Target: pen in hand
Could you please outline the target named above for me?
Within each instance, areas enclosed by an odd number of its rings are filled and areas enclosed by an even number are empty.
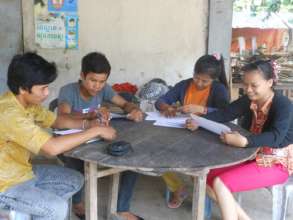
[[[101,125],[108,126],[109,124],[110,118],[111,120],[110,113],[107,108],[103,107],[100,108],[95,110],[96,115],[96,119]]]

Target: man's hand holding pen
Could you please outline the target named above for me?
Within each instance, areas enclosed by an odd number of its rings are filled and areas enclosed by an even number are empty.
[[[101,125],[105,126],[109,126],[110,118],[111,120],[110,115],[110,111],[105,107],[101,107],[95,110],[96,116],[96,121]]]

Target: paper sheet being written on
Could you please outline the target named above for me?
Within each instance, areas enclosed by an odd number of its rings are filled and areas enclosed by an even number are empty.
[[[184,128],[185,126],[185,122],[188,117],[185,118],[181,117],[179,118],[176,117],[172,118],[165,118],[157,120],[156,121],[154,124],[154,125],[159,126],[169,127],[180,128]]]
[[[151,121],[156,120],[162,118],[164,118],[164,116],[163,116],[158,112],[145,112],[147,115],[145,119],[145,120],[149,121],[150,120]]]
[[[201,127],[205,129],[220,135],[221,133],[226,132],[231,132],[231,129],[227,126],[223,124],[212,121],[196,115],[192,114],[190,114],[191,118]]]
[[[84,130],[78,129],[67,129],[65,130],[54,130],[53,133],[59,135],[64,135],[76,133],[83,131]]]
[[[171,118],[168,118],[162,115],[158,112],[146,112],[147,116],[145,119],[146,120],[155,121],[154,124],[156,126],[160,126],[178,128],[184,128],[185,126],[185,122],[189,117],[186,115],[179,115],[175,117]]]
[[[57,135],[65,135],[77,133],[82,131],[84,130],[78,129],[67,129],[65,130],[54,130],[53,133]],[[98,138],[94,138],[92,139],[87,141],[86,143],[90,143],[101,140],[101,139],[97,137]]]
[[[127,118],[127,114],[122,114],[114,113],[110,113],[110,118],[113,119],[118,119]]]

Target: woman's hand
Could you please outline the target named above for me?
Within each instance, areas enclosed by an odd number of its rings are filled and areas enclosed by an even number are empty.
[[[189,105],[185,105],[177,109],[180,111],[186,114],[191,113],[201,115],[201,114],[205,114],[206,108],[202,106],[198,105],[190,104]]]
[[[166,117],[171,118],[169,117],[174,117],[176,116],[177,108],[172,106],[169,106],[169,107],[162,111],[159,112]]]
[[[248,141],[246,137],[242,136],[239,132],[235,131],[231,132],[223,133],[220,135],[220,138],[223,143],[237,147],[246,147],[248,143]]]
[[[198,129],[198,125],[195,121],[191,119],[187,119],[185,125],[186,128],[192,131],[194,131]]]
[[[256,162],[258,166],[267,167],[272,167],[273,164],[277,162],[281,162],[277,160],[276,161],[275,155],[257,155],[256,158]]]
[[[136,122],[139,122],[143,120],[143,112],[139,109],[133,109],[127,116],[127,118]]]

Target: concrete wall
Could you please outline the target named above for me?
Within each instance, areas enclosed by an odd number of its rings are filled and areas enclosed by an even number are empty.
[[[21,8],[21,0],[1,0],[0,3],[0,62],[0,93],[4,92],[7,88],[6,84],[7,74],[7,68],[13,55],[22,51],[22,31]]]
[[[108,82],[112,83],[129,81],[138,85],[141,85],[154,77],[160,77],[166,80],[168,84],[173,84],[181,79],[186,78],[191,76],[194,63],[197,58],[206,52],[207,36],[208,6],[208,1],[204,0],[91,0],[79,0],[80,31],[79,50],[43,49],[37,47],[34,42],[33,1],[23,0],[24,40],[24,44],[25,50],[35,50],[48,59],[56,62],[59,68],[59,77],[57,82],[53,84],[53,96],[57,95],[59,87],[78,78],[80,70],[80,60],[82,56],[91,51],[97,50],[106,54],[112,65],[112,72]]]

